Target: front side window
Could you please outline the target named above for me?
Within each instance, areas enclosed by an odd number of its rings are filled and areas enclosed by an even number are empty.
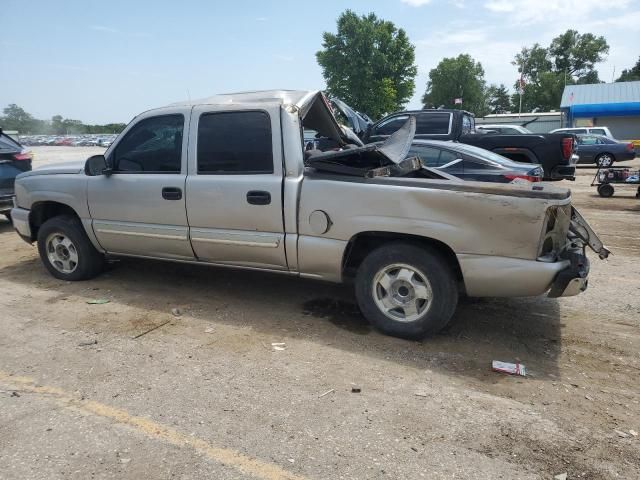
[[[406,115],[402,115],[390,119],[379,125],[374,131],[374,135],[391,135],[402,127],[406,122],[409,117]]]
[[[118,144],[110,159],[115,172],[136,173],[180,173],[181,168],[184,116],[180,114],[147,118],[140,121],[132,128]]]
[[[244,111],[237,112],[206,113],[200,117],[198,129],[197,156],[198,174],[249,174],[274,173],[272,143],[271,124],[269,115],[262,111]]]

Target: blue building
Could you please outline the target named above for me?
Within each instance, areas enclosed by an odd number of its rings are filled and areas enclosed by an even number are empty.
[[[570,127],[593,126],[608,126],[615,138],[623,140],[640,140],[640,81],[601,84],[569,85],[565,87],[561,102],[561,109],[564,115],[566,126]]]

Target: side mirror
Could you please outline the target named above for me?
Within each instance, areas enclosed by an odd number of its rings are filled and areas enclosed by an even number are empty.
[[[88,176],[99,176],[104,174],[109,175],[111,172],[106,159],[103,155],[95,155],[89,158],[88,158],[85,164],[85,174]]]

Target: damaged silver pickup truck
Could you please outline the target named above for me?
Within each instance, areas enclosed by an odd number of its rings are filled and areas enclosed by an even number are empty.
[[[223,95],[148,111],[136,117],[103,155],[93,156],[83,165],[61,164],[24,173],[16,180],[16,200],[12,215],[16,231],[29,243],[37,242],[42,261],[51,274],[63,280],[83,280],[99,275],[107,257],[130,256],[270,271],[335,282],[354,282],[358,304],[366,317],[384,333],[409,338],[420,338],[443,328],[455,312],[459,295],[498,297],[548,295],[555,297],[575,295],[586,289],[589,267],[584,247],[591,247],[603,259],[609,252],[571,204],[570,190],[542,184],[520,185],[465,182],[424,167],[418,158],[406,158],[416,126],[413,118],[383,144],[362,145],[353,133],[338,125],[327,100],[321,92],[269,91]],[[327,139],[328,151],[304,151],[303,129],[313,130]]]

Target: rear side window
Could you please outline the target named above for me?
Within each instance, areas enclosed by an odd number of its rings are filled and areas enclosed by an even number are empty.
[[[595,145],[599,143],[597,138],[592,136],[582,136],[578,138],[578,143],[581,145]]]
[[[474,118],[468,115],[463,115],[462,120],[462,134],[468,134],[474,131]]]
[[[595,134],[602,135],[606,135],[606,133],[603,129],[599,129],[595,128],[594,129],[590,129],[590,133]]]
[[[269,115],[262,111],[235,112],[207,113],[200,117],[198,129],[197,158],[198,174],[249,174],[274,173],[272,146],[271,124]]]
[[[424,146],[424,147],[414,145],[409,152],[409,157],[416,156],[420,158],[425,166],[434,168],[439,167],[456,160],[459,156],[452,152],[446,150],[442,150],[437,148]]]
[[[417,124],[416,129],[416,134],[441,135],[449,134],[450,122],[451,114],[447,113],[437,113],[421,113],[416,115]],[[470,131],[471,127],[468,122],[466,127]],[[465,128],[463,116],[463,131]],[[469,121],[469,117],[465,116],[468,119]]]

